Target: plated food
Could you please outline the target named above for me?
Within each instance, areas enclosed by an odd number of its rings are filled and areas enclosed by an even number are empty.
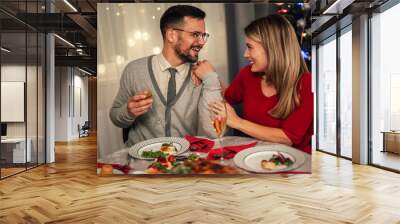
[[[150,139],[136,144],[129,149],[129,154],[133,157],[137,159],[148,160],[152,160],[161,156],[164,154],[177,155],[181,154],[187,151],[190,145],[186,139],[177,137],[159,137],[161,138]]]
[[[168,154],[176,153],[177,151],[177,150],[173,143],[171,141],[170,143],[166,143],[162,144],[161,149],[160,147],[160,151]]]
[[[277,144],[272,144],[270,145],[262,145],[247,149],[243,150],[236,154],[233,160],[236,166],[247,171],[255,173],[271,173],[291,171],[296,169],[304,164],[306,158],[304,154],[300,151],[292,148],[288,146]]]
[[[155,161],[144,171],[147,173],[152,174],[156,174],[165,173],[169,170],[176,166],[176,157],[172,155],[165,155],[165,154],[155,159]]]
[[[173,154],[177,152],[177,150],[175,146],[174,146],[172,142],[170,143],[163,143],[160,148],[159,151],[143,151],[141,155],[142,157],[147,158],[155,158],[164,157],[167,155]]]
[[[212,161],[201,158],[195,154],[191,154],[185,161],[176,161],[176,157],[172,155],[168,155],[164,157],[157,158],[145,171],[146,173],[151,174],[235,174],[239,173],[238,169],[234,167],[221,165],[218,161]]]
[[[240,171],[236,168],[231,166],[226,166],[219,164],[219,161],[211,160],[200,159],[198,160],[190,160],[184,161],[180,168],[179,165],[177,170],[179,174],[180,169],[189,171],[192,174],[238,174],[239,172]]]
[[[134,157],[132,165],[133,172],[142,172],[142,174],[221,174],[256,173],[278,173],[290,171],[294,171],[305,163],[307,157],[303,152],[288,146],[277,144],[261,144],[241,151],[234,154],[232,160],[227,159],[223,164],[218,160],[211,160],[210,154],[197,152],[196,153],[188,151],[190,144],[186,139],[177,137],[164,137],[147,140],[136,144],[129,149],[130,156]],[[224,151],[229,152],[230,148]]]
[[[288,168],[288,167],[292,166],[294,162],[289,157],[285,157],[282,153],[278,152],[275,155],[274,153],[270,159],[265,159],[261,161],[261,166],[263,169],[270,170],[279,169],[279,170]]]

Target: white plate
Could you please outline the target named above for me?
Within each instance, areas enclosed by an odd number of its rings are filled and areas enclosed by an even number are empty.
[[[162,137],[160,138],[150,139],[136,144],[132,146],[129,150],[129,154],[133,157],[140,159],[149,160],[153,160],[153,158],[146,158],[142,157],[142,153],[145,151],[160,151],[162,144],[167,143],[173,143],[173,144],[177,150],[177,152],[176,153],[172,153],[172,155],[177,155],[183,153],[189,149],[190,144],[186,139],[178,137]]]
[[[241,168],[250,172],[261,173],[267,173],[284,172],[296,169],[305,163],[305,155],[300,151],[294,148],[289,147],[284,145],[261,145],[263,146],[258,146],[241,151],[235,155],[234,160],[235,165]],[[278,152],[282,153],[286,157],[290,158],[294,162],[291,166],[279,169],[268,170],[261,167],[261,160],[269,160],[274,154],[278,154]]]

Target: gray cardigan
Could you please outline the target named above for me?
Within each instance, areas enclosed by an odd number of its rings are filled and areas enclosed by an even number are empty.
[[[119,90],[110,111],[110,118],[115,125],[122,128],[130,128],[128,140],[126,144],[130,146],[141,141],[157,137],[172,136],[184,137],[186,135],[192,135],[207,136],[211,138],[215,138],[216,134],[213,128],[208,107],[209,102],[217,100],[222,100],[221,89],[217,73],[212,73],[208,74],[201,85],[196,87],[191,81],[190,70],[186,78],[171,105],[167,105],[165,97],[162,95],[155,78],[152,67],[153,65],[152,60],[153,56],[149,56],[132,61],[125,68],[121,77]],[[153,97],[153,103],[152,108],[148,112],[137,117],[128,114],[127,105],[128,98],[145,89],[151,90]]]

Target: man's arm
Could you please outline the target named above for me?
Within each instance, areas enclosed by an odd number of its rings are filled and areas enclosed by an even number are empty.
[[[128,100],[130,96],[135,96],[132,88],[133,83],[133,79],[132,74],[125,69],[121,77],[120,83],[120,87],[118,92],[111,107],[109,115],[112,122],[117,126],[122,128],[126,128],[132,125],[136,117],[128,112]]]

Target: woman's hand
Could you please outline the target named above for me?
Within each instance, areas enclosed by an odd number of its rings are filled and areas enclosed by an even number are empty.
[[[192,67],[193,73],[194,75],[201,80],[203,80],[208,73],[215,72],[215,68],[213,67],[211,63],[210,63],[206,60],[201,60],[203,61],[199,61]]]
[[[224,111],[226,110],[226,116],[227,118],[226,125],[232,128],[234,128],[236,129],[241,121],[241,119],[236,113],[232,106],[228,103],[226,102],[224,103],[220,101],[216,101],[209,104],[209,107],[211,111],[215,113],[220,117],[224,117],[225,115]]]
[[[202,80],[197,77],[193,71],[191,73],[191,78],[193,84],[195,84],[193,85],[197,87],[201,85],[202,84]]]

